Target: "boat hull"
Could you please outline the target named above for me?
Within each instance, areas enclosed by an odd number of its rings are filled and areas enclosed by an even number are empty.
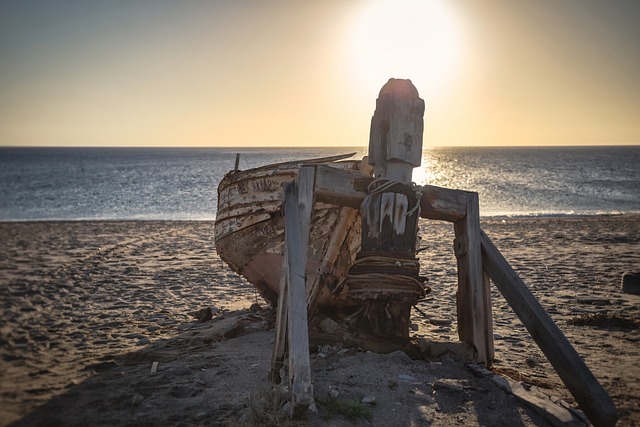
[[[225,175],[218,188],[218,208],[215,227],[215,243],[218,254],[222,260],[254,286],[271,305],[276,306],[282,271],[284,240],[284,219],[282,215],[283,187],[285,183],[294,180],[301,166],[311,163],[321,163],[344,169],[361,170],[361,161],[351,161],[331,162],[326,158],[307,161],[291,162],[243,171],[232,171]],[[340,285],[360,248],[360,217],[357,209],[316,202],[312,214],[306,272],[308,289],[319,281],[322,290],[318,300],[319,305],[336,305],[347,302]]]

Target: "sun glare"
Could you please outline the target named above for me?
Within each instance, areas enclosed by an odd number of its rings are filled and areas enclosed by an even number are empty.
[[[459,66],[462,50],[461,32],[454,12],[444,0],[375,0],[366,3],[357,13],[350,31],[347,47],[347,53],[354,79],[360,88],[368,94],[376,93],[389,78],[409,78],[417,87],[421,97],[429,102],[444,91]]]

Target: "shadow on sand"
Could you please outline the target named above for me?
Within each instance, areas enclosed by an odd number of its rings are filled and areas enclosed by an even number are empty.
[[[244,310],[225,314],[223,318],[193,325],[175,338],[154,342],[143,349],[89,366],[95,374],[16,421],[10,426],[206,426],[279,425],[344,426],[353,425],[420,426],[424,425],[543,426],[551,425],[548,421],[499,388],[487,377],[475,375],[464,363],[448,355],[432,360],[413,360],[403,352],[380,354],[328,345],[311,355],[314,394],[318,404],[317,413],[304,420],[289,421],[283,411],[274,409],[273,401],[286,404],[286,394],[267,381],[274,339],[273,325],[274,315],[270,309],[255,313]],[[371,414],[371,420],[349,419],[347,415],[329,415],[330,409],[323,404],[328,397],[365,406]]]

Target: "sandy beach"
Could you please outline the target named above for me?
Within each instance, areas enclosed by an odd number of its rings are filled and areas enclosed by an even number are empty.
[[[195,426],[200,425],[295,425],[270,407],[277,393],[267,379],[273,345],[275,315],[247,282],[227,268],[216,255],[213,239],[213,222],[110,221],[0,223],[0,426],[65,425]],[[482,227],[558,325],[615,402],[620,415],[619,426],[640,425],[640,296],[622,292],[621,274],[640,271],[640,215],[535,218],[482,218]],[[399,352],[383,355],[331,345],[312,352],[312,370],[318,413],[300,425],[465,425],[469,426],[512,425],[535,426],[550,425],[550,420],[502,389],[489,377],[476,373],[453,351],[428,360],[414,360]],[[452,226],[447,222],[421,221],[421,274],[428,277],[432,291],[413,313],[413,337],[440,342],[457,342],[455,295],[457,285]],[[499,292],[492,286],[496,360],[492,371],[512,381],[527,383],[574,408],[575,402]],[[370,413],[354,420],[330,413],[335,400],[363,402]],[[213,306],[213,320],[198,322],[192,313]]]

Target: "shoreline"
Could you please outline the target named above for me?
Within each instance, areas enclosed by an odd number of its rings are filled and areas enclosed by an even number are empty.
[[[577,212],[557,212],[547,213],[543,212],[533,213],[489,213],[480,215],[481,220],[505,219],[542,218],[575,218],[601,217],[640,216],[640,211],[614,211],[612,212]],[[32,223],[49,222],[53,223],[94,222],[102,223],[103,222],[162,222],[169,223],[174,222],[178,223],[185,222],[214,222],[217,218],[213,217],[191,219],[187,218],[181,219],[169,218],[171,219],[153,218],[74,218],[76,219],[60,218],[28,219],[0,219],[0,224],[5,223],[13,224],[16,223]]]
[[[0,425],[5,425],[30,413],[41,414],[37,407],[78,389],[97,400],[107,391],[85,387],[93,378],[107,375],[122,355],[149,351],[162,342],[173,342],[182,334],[214,325],[196,324],[190,313],[211,305],[226,313],[246,309],[256,301],[263,305],[252,286],[226,268],[215,254],[212,221],[182,220],[89,220],[85,221],[46,221],[0,222],[0,288],[2,304],[0,347],[1,400]],[[546,217],[481,217],[481,226],[555,321],[614,400],[622,417],[618,425],[640,424],[640,370],[636,362],[640,354],[640,331],[636,328],[574,325],[575,318],[616,315],[640,320],[640,296],[621,293],[620,281],[623,271],[640,271],[640,214]],[[426,315],[413,311],[414,337],[432,340],[457,342],[455,303],[456,265],[452,249],[453,233],[451,224],[437,221],[420,221],[423,251],[419,255],[422,270],[434,291],[417,305]],[[492,286],[496,356],[495,372],[539,386],[551,395],[575,404],[560,380],[506,303]],[[214,348],[244,350],[234,339],[186,348],[162,349],[177,365],[181,357],[206,357]],[[457,414],[441,405],[439,412],[428,417],[443,421]],[[475,425],[488,418],[464,411],[466,424]],[[126,409],[133,414],[141,408],[131,408],[131,391],[127,389]],[[269,339],[254,335],[266,347],[269,358]],[[525,425],[540,425],[527,415]],[[402,365],[402,360],[389,362],[390,366]],[[144,359],[144,376],[148,376],[148,368]],[[160,399],[155,405],[172,404]],[[375,392],[376,386],[364,384]]]

